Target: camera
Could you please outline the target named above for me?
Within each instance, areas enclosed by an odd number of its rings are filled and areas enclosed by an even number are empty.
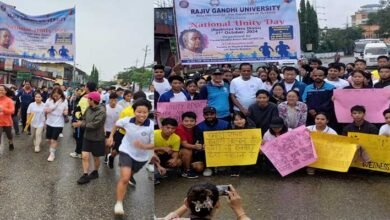
[[[228,193],[226,192],[230,191],[230,189],[229,185],[218,185],[216,186],[218,190],[220,196],[228,196]]]

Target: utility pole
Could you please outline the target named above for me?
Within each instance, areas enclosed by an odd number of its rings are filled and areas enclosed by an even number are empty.
[[[150,50],[147,44],[144,50],[143,48],[144,53],[145,51],[144,57],[143,66],[142,69],[143,67],[143,72],[144,72],[146,64],[146,59],[148,54]]]
[[[135,66],[137,69],[138,65],[139,59],[137,57]]]

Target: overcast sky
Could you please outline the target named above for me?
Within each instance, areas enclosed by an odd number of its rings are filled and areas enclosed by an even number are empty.
[[[377,4],[380,0],[310,0],[312,3],[317,5],[317,11],[319,19],[327,19],[326,21],[322,20],[319,20],[321,28],[325,26],[332,27],[345,27],[347,22],[347,17],[350,26],[351,24],[351,17],[362,5],[371,4]],[[299,2],[301,0],[296,0]]]
[[[147,60],[147,64],[153,63],[153,1],[151,0],[0,0],[5,3],[16,6],[17,10],[30,15],[39,15],[69,8],[76,6],[76,59],[77,67],[85,71],[89,74],[94,63],[101,74],[100,78],[104,80],[112,79],[115,74],[127,67],[134,66],[138,57],[138,66],[142,66],[144,54],[143,50],[147,44],[150,49]]]

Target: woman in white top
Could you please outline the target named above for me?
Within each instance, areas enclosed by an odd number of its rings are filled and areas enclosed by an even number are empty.
[[[49,98],[45,104],[45,112],[47,117],[46,122],[46,139],[48,140],[50,147],[50,154],[48,158],[48,162],[54,161],[56,148],[58,147],[58,143],[57,139],[62,131],[65,123],[64,116],[68,116],[68,105],[67,101],[63,92],[60,88],[54,88]]]
[[[337,135],[337,132],[333,129],[327,126],[328,122],[329,122],[328,117],[326,114],[327,113],[320,112],[316,114],[315,119],[315,125],[312,125],[307,127],[309,131],[314,132],[323,132],[325,133]]]
[[[123,109],[131,105],[132,105],[131,99],[132,101],[132,95],[133,95],[131,91],[129,90],[125,90],[123,97],[124,97],[123,99],[118,102],[118,105],[122,107]],[[107,102],[106,104],[108,104]]]
[[[34,149],[36,153],[40,152],[40,144],[42,139],[42,135],[45,123],[45,103],[42,102],[42,97],[40,93],[36,92],[35,95],[35,102],[31,103],[28,108],[27,110],[28,118],[32,116],[32,120],[30,125],[33,139]]]

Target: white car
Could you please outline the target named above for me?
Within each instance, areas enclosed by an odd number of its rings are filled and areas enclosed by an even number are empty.
[[[386,44],[384,43],[367,43],[364,49],[364,60],[365,60],[368,67],[378,66],[377,65],[377,58],[380,56],[388,56],[388,49]]]

